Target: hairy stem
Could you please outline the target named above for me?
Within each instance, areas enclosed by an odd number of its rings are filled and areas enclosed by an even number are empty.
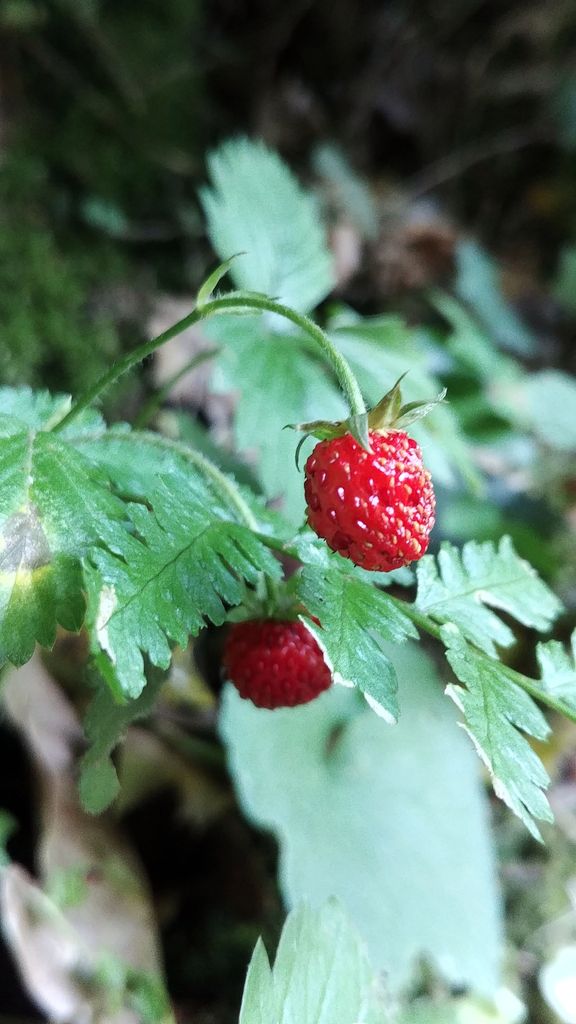
[[[348,363],[335,347],[323,330],[309,318],[284,305],[264,296],[233,292],[213,299],[196,309],[157,337],[141,344],[110,367],[107,372],[78,399],[64,418],[52,428],[57,433],[67,426],[127,372],[165,343],[195,324],[215,314],[251,309],[275,314],[289,320],[314,340],[331,366],[349,403],[352,416],[360,416],[367,411],[357,382]]]

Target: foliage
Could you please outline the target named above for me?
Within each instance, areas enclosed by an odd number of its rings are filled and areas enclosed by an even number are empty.
[[[281,851],[280,880],[289,907],[304,899],[315,903],[336,893],[367,940],[374,965],[384,971],[395,992],[405,985],[418,957],[423,956],[452,982],[490,993],[496,988],[501,954],[501,922],[491,849],[485,831],[486,807],[479,785],[474,756],[456,725],[456,718],[442,694],[441,684],[430,658],[413,644],[400,648],[386,647],[400,679],[400,718],[397,726],[386,725],[349,691],[337,686],[306,707],[271,713],[254,708],[229,687],[224,695],[221,724],[236,784],[247,815],[277,836]]]
[[[211,156],[208,163],[212,186],[203,190],[202,197],[212,244],[223,261],[239,253],[232,266],[231,273],[239,289],[262,291],[303,312],[311,311],[332,289],[331,259],[313,198],[302,189],[280,158],[261,143],[240,139],[227,142]]]
[[[437,558],[426,556],[417,564],[417,586],[416,607],[437,622],[455,624],[470,641],[492,655],[496,655],[496,646],[509,647],[514,641],[514,633],[489,607],[496,608],[526,625],[545,632],[561,611],[561,604],[528,563],[518,557],[509,538],[503,537],[497,549],[490,543],[479,544],[471,541],[460,552],[450,544],[443,544]]]
[[[239,1024],[289,1024],[294,1020],[302,1024],[355,1024],[360,1019],[366,1024],[386,1024],[389,1019],[384,1006],[379,1004],[376,980],[360,938],[337,903],[329,902],[316,911],[305,905],[292,911],[286,920],[272,969],[264,946],[259,939],[249,966],[240,1015]]]
[[[542,707],[576,720],[575,655],[558,638],[536,644],[539,678],[533,678],[526,630],[548,633],[565,609],[551,587],[560,562],[551,541],[539,558],[544,580],[502,531],[509,520],[524,545],[539,539],[536,527],[498,509],[489,521],[485,540],[450,544],[447,509],[469,508],[471,530],[501,484],[497,471],[485,473],[487,437],[507,471],[515,457],[533,474],[550,449],[570,454],[575,442],[569,416],[575,380],[562,370],[523,373],[518,356],[534,355],[536,340],[503,299],[495,267],[482,251],[467,243],[459,246],[456,291],[468,308],[448,294],[430,294],[442,328],[415,331],[396,315],[365,317],[344,306],[330,307],[325,335],[304,316],[331,293],[332,264],[315,202],[276,155],[259,143],[240,138],[223,144],[209,159],[210,183],[201,194],[212,245],[225,261],[202,287],[191,318],[219,342],[210,389],[236,397],[232,426],[234,454],[216,449],[212,437],[177,413],[180,441],[106,420],[66,396],[10,386],[0,390],[0,665],[26,663],[37,643],[50,649],[59,628],[88,634],[92,699],[84,720],[88,745],[81,762],[80,793],[86,809],[99,814],[119,793],[113,751],[130,725],[152,713],[176,647],[262,607],[299,614],[324,651],[337,685],[308,707],[275,713],[258,711],[225,689],[220,727],[246,817],[272,830],[279,840],[281,885],[289,904],[339,895],[396,991],[408,984],[421,956],[447,981],[493,996],[501,980],[502,922],[478,763],[442,687],[461,712],[463,726],[492,777],[494,789],[538,839],[538,820],[551,821],[541,743],[551,734]],[[294,463],[295,437],[283,428],[289,423],[348,415],[337,380],[344,357],[371,406],[407,368],[406,399],[431,398],[447,378],[452,401],[413,428],[438,487],[438,548],[411,571],[387,575],[364,572],[329,552],[303,524],[302,478]],[[369,1006],[374,973],[339,909],[330,903],[322,910],[301,909],[289,917],[273,970],[261,945],[253,956],[241,1016],[242,1024],[384,1022],[388,1013],[377,1000]],[[117,343],[92,322],[83,334],[86,287],[49,237],[42,236],[37,265],[49,263],[40,292],[25,296],[26,317],[8,329],[7,381],[16,380],[27,359],[33,384],[46,369],[37,320],[46,305],[46,350],[78,361],[65,364],[71,384],[86,383]],[[84,219],[112,234],[130,230],[123,184],[109,181],[82,205]],[[144,1018],[153,1018],[156,994],[137,978],[122,977],[121,987]],[[351,172],[323,155],[324,174],[339,188],[352,188]],[[454,1020],[491,1018],[473,998],[454,1009]],[[448,660],[441,671],[417,639],[438,641]],[[139,141],[147,120],[134,109],[123,113]],[[213,296],[228,273],[240,291]],[[125,359],[116,373],[153,350],[152,342]],[[17,350],[22,331],[32,337],[26,354]],[[237,483],[238,454],[251,464]],[[121,89],[140,80],[129,67]],[[95,29],[88,12],[81,32]],[[370,198],[354,188],[353,203]]]

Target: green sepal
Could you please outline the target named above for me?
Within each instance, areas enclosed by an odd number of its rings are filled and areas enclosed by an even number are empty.
[[[307,437],[312,436],[319,440],[329,440],[343,436],[348,433],[352,435],[365,451],[371,452],[368,433],[368,413],[363,413],[343,421],[328,421],[320,420],[297,424],[287,424],[283,429],[291,429],[302,432],[304,435],[299,442],[295,454],[296,465],[299,470],[299,453]]]
[[[392,388],[388,391],[376,406],[372,408],[368,414],[368,425],[371,430],[384,430],[389,429],[396,423],[401,410],[401,383],[408,371],[406,371],[396,382]]]
[[[434,400],[426,401],[417,401],[408,403],[401,408],[398,418],[395,423],[395,427],[405,427],[424,417],[439,404],[444,401],[448,390],[444,387]]]
[[[401,384],[406,374],[405,372],[397,381],[392,388],[368,414],[368,429],[383,432],[390,429],[404,428],[419,419],[424,417],[437,405],[444,401],[447,392],[445,387],[434,400],[415,401],[402,405],[401,394]]]
[[[197,294],[196,303],[196,308],[201,309],[212,297],[214,290],[222,279],[228,272],[233,262],[236,258],[245,253],[236,253],[228,259],[217,266],[200,287]]]
[[[309,435],[321,440],[333,439],[350,433],[365,451],[371,452],[369,431],[385,432],[391,430],[405,427],[423,417],[444,400],[447,392],[445,387],[434,400],[415,401],[402,405],[401,384],[408,370],[396,382],[375,407],[368,412],[353,416],[345,420],[337,422],[333,421],[319,420],[296,424],[288,424],[284,429],[292,429],[303,432],[304,436],[298,444],[295,455],[297,469],[299,466],[299,453],[304,442]]]
[[[361,446],[366,451],[371,452],[372,450],[370,446],[368,429],[369,429],[368,413],[363,413],[350,417],[346,422],[347,430]]]

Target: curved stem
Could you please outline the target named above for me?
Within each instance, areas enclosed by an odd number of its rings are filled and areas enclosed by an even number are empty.
[[[537,681],[498,661],[498,666],[508,678],[537,701],[543,704],[576,724],[576,708],[572,708],[545,691]],[[395,604],[419,627],[437,640],[442,641],[441,627],[428,616],[416,610],[413,605],[390,595]],[[474,646],[474,654],[487,664],[494,665],[494,660],[490,655]]]
[[[335,347],[323,330],[309,318],[284,305],[264,296],[239,293],[232,293],[213,299],[195,310],[157,337],[141,344],[118,361],[81,396],[59,423],[52,428],[55,432],[59,432],[71,423],[107,389],[129,370],[155,351],[159,347],[188,328],[212,315],[229,311],[248,309],[273,313],[291,321],[316,342],[331,366],[346,396],[353,416],[359,416],[365,413],[366,409],[358,384],[348,363]]]

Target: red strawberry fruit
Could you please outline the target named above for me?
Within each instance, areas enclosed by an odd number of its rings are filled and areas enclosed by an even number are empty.
[[[312,635],[301,622],[270,619],[255,619],[232,624],[225,645],[223,661],[226,676],[236,687],[242,697],[250,700],[258,707],[273,709],[304,704],[314,699],[331,685],[332,677],[318,644]]]
[[[430,533],[434,524],[435,500],[430,474],[423,466],[421,451],[416,441],[400,430],[368,431],[369,452],[348,433],[321,441],[307,460],[305,472],[305,492],[308,522],[312,528],[334,550],[366,569],[384,571],[396,569],[422,557],[427,550]]]

